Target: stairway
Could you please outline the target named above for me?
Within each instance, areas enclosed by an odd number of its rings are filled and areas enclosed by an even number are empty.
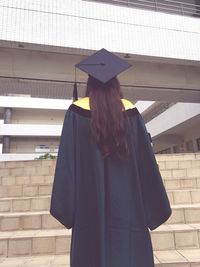
[[[46,266],[63,267],[69,266],[69,252],[70,246],[71,230],[66,229],[49,214],[50,197],[56,160],[34,160],[32,161],[20,161],[0,162],[0,263],[0,267],[11,267]],[[184,153],[178,154],[156,155],[157,162],[169,197],[172,209],[172,215],[165,223],[153,231],[150,232],[154,251],[154,259],[156,267],[200,267],[200,153]]]

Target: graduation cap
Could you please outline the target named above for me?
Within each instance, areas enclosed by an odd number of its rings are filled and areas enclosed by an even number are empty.
[[[107,50],[103,48],[75,65],[75,80],[73,92],[73,99],[76,100],[78,99],[77,87],[76,78],[76,68],[78,68],[103,83],[106,83],[120,73],[132,66],[131,64],[112,53]]]

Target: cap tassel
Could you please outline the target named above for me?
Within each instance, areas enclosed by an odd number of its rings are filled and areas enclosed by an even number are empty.
[[[78,95],[77,88],[77,84],[75,81],[73,89],[73,102],[77,100],[78,100]]]
[[[76,75],[76,66],[75,68],[75,80],[73,90],[73,102],[77,100],[78,100],[78,92],[77,88]]]

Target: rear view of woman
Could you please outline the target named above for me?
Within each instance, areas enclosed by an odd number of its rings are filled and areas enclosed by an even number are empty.
[[[153,151],[147,130],[143,119],[137,108],[128,100],[124,99],[117,76],[121,72],[130,67],[128,63],[103,48],[75,66],[89,74],[85,96],[71,104],[65,114],[55,171],[51,202],[50,213],[68,229],[72,229],[70,253],[70,267],[154,267],[152,244],[149,229],[154,230],[168,219],[172,212],[169,201]]]

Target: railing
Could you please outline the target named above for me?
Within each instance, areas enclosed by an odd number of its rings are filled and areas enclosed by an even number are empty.
[[[170,0],[120,0],[86,0],[89,1],[96,2],[100,2],[118,5],[124,5],[130,7],[138,8],[143,9],[147,9],[155,11],[169,13],[173,13],[181,15],[191,16],[200,17],[200,0],[195,0],[195,4]]]

